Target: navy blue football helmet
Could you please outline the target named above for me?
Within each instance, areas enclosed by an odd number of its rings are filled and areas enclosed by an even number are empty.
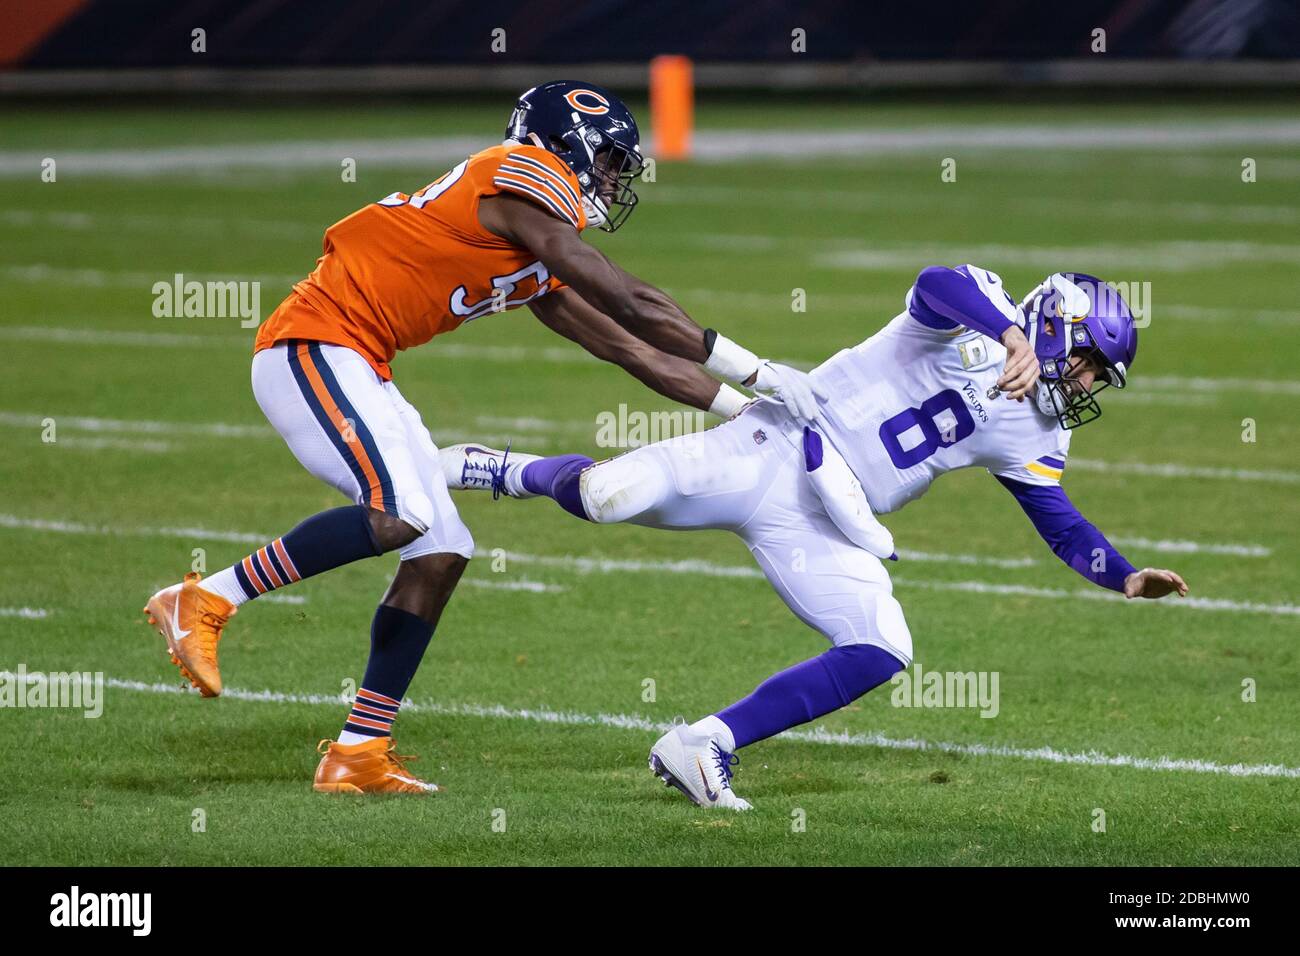
[[[583,204],[588,222],[612,233],[627,220],[638,200],[632,184],[643,168],[636,122],[623,102],[601,86],[573,81],[552,81],[533,88],[521,95],[505,131],[506,139],[533,143],[559,156],[574,172],[583,190]]]

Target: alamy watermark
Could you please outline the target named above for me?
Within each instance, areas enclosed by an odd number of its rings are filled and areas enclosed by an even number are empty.
[[[152,312],[157,318],[239,318],[241,328],[254,328],[260,323],[260,282],[231,280],[186,280],[183,273],[175,273],[171,281],[161,281],[154,283],[151,290],[154,297]]]
[[[104,672],[67,672],[47,673],[27,670],[25,664],[20,664],[16,671],[0,671],[0,708],[28,709],[55,708],[82,710],[85,718],[92,719],[100,717],[103,712]]]
[[[710,423],[707,413],[696,410],[652,411],[630,410],[625,403],[620,403],[617,411],[602,411],[596,417],[595,445],[604,448],[635,448],[683,435],[699,433],[707,429]]]
[[[981,718],[995,718],[1000,710],[1000,672],[960,672],[924,671],[918,661],[912,670],[899,671],[890,681],[894,688],[891,694],[891,704],[896,707],[937,708],[979,708]]]
[[[53,894],[50,899],[51,912],[49,918],[50,926],[58,928],[98,927],[112,927],[129,928],[136,937],[151,935],[152,894],[148,892],[82,892],[78,885],[72,885],[68,892]]]
[[[1139,280],[1095,281],[1078,274],[1071,276],[1073,283],[1087,294],[1090,312],[1100,315],[1117,315],[1125,305],[1133,318],[1135,327],[1140,329],[1149,327],[1152,319],[1152,282]],[[1079,317],[1066,314],[1071,310],[1063,295],[1054,288],[1047,292],[1042,305],[1043,313],[1049,316],[1060,316],[1073,320]]]

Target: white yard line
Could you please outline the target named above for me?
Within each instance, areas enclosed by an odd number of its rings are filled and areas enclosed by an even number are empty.
[[[32,413],[0,411],[0,426],[41,428],[46,418],[52,418],[59,428],[97,432],[187,435],[207,435],[219,437],[274,438],[276,433],[267,426],[223,423],[187,423],[152,420],[127,420],[80,416],[45,416]],[[551,441],[546,435],[595,435],[596,421],[561,421],[539,418],[510,418],[495,416],[477,416],[472,425],[454,429],[430,429],[434,440],[441,444],[457,441],[474,440],[500,445],[519,437],[518,432],[533,433],[525,440],[534,446]],[[1071,458],[1069,465],[1072,469],[1160,476],[1292,483],[1300,479],[1295,472],[1249,470],[1180,465],[1175,463],[1116,463]],[[89,439],[66,435],[57,442],[92,447],[118,447],[162,453],[174,450],[166,442],[136,442],[112,439]],[[996,561],[972,560],[950,555],[928,556],[921,551],[902,556],[918,560],[951,560],[960,563],[990,563],[1001,567]]]
[[[1243,263],[1274,263],[1291,266],[1300,265],[1300,245],[1236,240],[1172,241],[1125,245],[1121,244],[1086,246],[1027,246],[1007,244],[957,244],[935,243],[888,247],[884,246],[827,250],[824,243],[793,239],[774,240],[778,245],[789,246],[792,242],[804,251],[812,249],[812,262],[822,267],[871,272],[913,271],[921,264],[937,262],[968,262],[1056,269],[1064,262],[1088,263],[1091,268],[1112,270],[1118,273],[1151,270],[1170,272],[1225,270]],[[1153,313],[1160,305],[1153,302]]]
[[[561,421],[532,417],[476,416],[475,425],[487,428],[503,429],[512,432],[529,432],[547,434],[561,433],[591,437],[598,431],[598,423],[594,417],[588,421],[577,420]],[[693,410],[684,414],[696,414]],[[530,434],[528,440],[535,440]],[[717,421],[710,416],[709,421]]]
[[[1163,375],[1134,378],[1134,386],[1146,389],[1166,389],[1174,391],[1206,392],[1210,393],[1233,392],[1255,393],[1267,395],[1300,395],[1300,381],[1294,380],[1231,378],[1217,378],[1190,376]],[[1292,316],[1300,321],[1300,310]]]
[[[1173,463],[1110,462],[1070,457],[1067,463],[1067,469],[1119,474],[1134,474],[1153,477],[1176,478],[1187,478],[1291,484],[1300,482],[1300,472],[1283,470],[1263,470],[1241,469],[1207,466],[1191,466]]]
[[[155,332],[140,330],[111,330],[83,327],[0,325],[0,341],[31,341],[55,344],[141,348],[219,348],[242,349],[252,354],[252,330],[246,336],[210,333]],[[441,339],[427,347],[405,352],[403,357],[511,363],[589,364],[599,361],[577,347],[553,346],[504,346],[470,345]],[[1133,394],[1138,395],[1145,389],[1215,394],[1227,392],[1237,392],[1270,395],[1300,395],[1300,381],[1283,379],[1212,378],[1203,376],[1138,376],[1133,379]],[[824,360],[778,356],[778,360],[809,370]],[[1250,310],[1226,309],[1214,310],[1224,321],[1250,317]],[[1292,313],[1279,310],[1275,317],[1300,322],[1300,311]],[[164,321],[203,323],[210,320],[197,319]],[[1160,305],[1163,310],[1194,307]],[[551,421],[534,417],[526,420],[536,423]],[[553,423],[566,428],[571,423]]]
[[[597,558],[562,556],[544,556],[507,552],[507,559],[587,573],[655,571],[670,573],[697,574],[702,576],[763,578],[761,571],[755,567],[719,565],[711,562],[690,559],[678,561],[644,561],[629,559]],[[928,552],[903,549],[898,552],[901,560],[925,563],[959,564],[965,566],[981,566],[1005,569],[1017,569],[1038,565],[1038,561],[1030,557],[1012,558],[999,558],[978,554],[960,554]],[[490,557],[485,551],[481,556]]]
[[[456,162],[495,143],[468,137],[424,137],[319,141],[309,140],[276,142],[214,143],[198,146],[155,146],[116,150],[55,150],[60,176],[140,176],[158,174],[179,174],[249,168],[317,169],[326,165],[337,170],[343,158],[351,158],[364,167],[425,166],[431,179],[443,171],[436,166]],[[0,176],[22,176],[39,172],[45,153],[0,150]]]
[[[1286,603],[1270,604],[1198,597],[1179,598],[1175,596],[1155,601],[1137,600],[1130,602],[1121,594],[1106,589],[1062,589],[973,581],[934,581],[903,577],[894,577],[895,585],[935,590],[1055,599],[1072,599],[1130,603],[1138,607],[1153,607],[1202,611],[1225,611],[1258,613],[1273,616],[1300,616],[1300,605]]]
[[[40,342],[69,345],[174,348],[227,348],[245,350],[252,360],[253,330],[244,337],[231,334],[102,330],[93,328],[0,325],[0,340]],[[576,346],[480,346],[438,341],[429,347],[413,350],[405,355],[423,358],[486,361],[508,363],[589,364],[599,361]],[[184,323],[191,327],[215,327],[221,322],[232,328],[237,319],[162,319],[158,322]]]
[[[831,188],[821,189],[773,186],[761,188],[653,184],[646,190],[643,200],[653,205],[730,206],[761,201],[779,209],[820,209],[844,213],[884,213],[894,210],[914,211],[922,207],[952,209],[953,198],[945,196],[922,196],[884,191],[867,176],[861,189]],[[196,217],[120,213],[96,215],[77,210],[52,210],[17,208],[0,211],[0,226],[78,232],[127,230],[174,233],[179,230],[209,236],[241,231],[288,241],[319,238],[327,224],[305,219],[258,219],[237,215]],[[1300,225],[1300,209],[1257,203],[1212,203],[1208,202],[1115,200],[1111,201],[1073,200],[1057,197],[1052,204],[1055,210],[1094,216],[1100,214],[1131,221],[1135,218],[1221,224],[1226,222],[1253,225]],[[1000,208],[1034,213],[1043,208],[1037,198],[1003,200]],[[668,290],[672,295],[711,295],[710,290]],[[852,297],[842,293],[835,296],[847,300]],[[748,293],[732,293],[743,299]]]
[[[921,208],[950,210],[962,208],[958,201],[937,192],[929,196],[884,191],[871,176],[862,178],[863,188],[744,187],[675,185],[654,185],[646,190],[644,200],[651,204],[698,206],[733,206],[761,201],[776,209],[818,209],[842,213],[888,213],[895,210],[914,212]],[[1070,199],[1054,196],[1053,209],[1063,214],[1072,212],[1081,217],[1101,214],[1130,222],[1136,219],[1222,224],[1226,222],[1254,225],[1300,225],[1300,209],[1257,203],[1211,203],[1207,202]],[[1043,207],[1037,197],[1000,200],[999,209],[1037,214]]]
[[[923,153],[961,148],[974,150],[1068,152],[1080,150],[1123,149],[1181,152],[1242,144],[1259,145],[1300,143],[1300,122],[1271,120],[1174,123],[1163,122],[1098,125],[1087,124],[945,125],[911,128],[879,128],[836,130],[800,130],[796,136],[787,131],[741,129],[700,131],[693,141],[695,155],[702,161],[726,161],[738,159],[786,159],[801,161],[809,156],[850,158],[873,155]]]
[[[44,619],[50,616],[51,611],[43,608],[33,608],[24,606],[22,607],[0,607],[0,617],[13,617],[34,620]]]
[[[146,439],[129,439],[106,437],[65,436],[60,437],[56,442],[42,443],[51,448],[70,448],[74,450],[121,450],[154,454],[166,454],[175,450],[170,442]]]
[[[562,586],[524,579],[503,580],[499,581],[481,578],[467,578],[463,577],[459,584],[476,588],[526,592],[531,593],[564,593],[569,590]]]
[[[1226,175],[1239,176],[1241,172],[1241,157],[1230,156],[1135,156],[1130,160],[1134,166],[1155,169],[1164,176],[1177,175],[1192,178],[1209,178],[1220,181]],[[1277,156],[1267,156],[1259,160],[1257,172],[1271,180],[1287,180],[1300,179],[1300,160],[1282,158]],[[1021,159],[1021,165],[1034,166],[1034,156]]]
[[[267,425],[250,425],[219,423],[193,423],[153,420],[129,420],[71,415],[46,415],[0,410],[0,426],[42,428],[47,418],[53,422],[57,431],[65,429],[94,432],[175,435],[193,435],[246,438],[276,437],[275,431]]]
[[[1248,545],[1225,543],[1204,543],[1187,540],[1155,540],[1143,537],[1122,536],[1108,536],[1112,543],[1120,546],[1140,548],[1161,553],[1192,554],[1217,554],[1244,557],[1268,558],[1273,554],[1272,549],[1258,545]]]
[[[880,733],[834,732],[818,727],[808,730],[788,730],[779,739],[813,744],[953,754],[975,757],[998,757],[1069,765],[1222,775],[1226,776],[1300,778],[1300,768],[1277,764],[1228,764],[1196,758],[1144,757],[1122,754],[1107,754],[1094,750],[1071,752],[1049,746],[1019,747],[1010,745],[932,741],[921,738],[893,738]],[[443,716],[518,721],[555,726],[599,727],[661,734],[673,725],[636,714],[587,713],[539,708],[515,708],[499,705],[408,700],[403,700],[403,711]],[[247,702],[347,708],[351,702],[339,695],[282,693],[268,690],[252,691],[226,687],[222,697]],[[103,685],[116,690],[157,695],[193,696],[193,692],[178,685],[107,678]],[[19,679],[15,672],[0,670],[0,679],[8,681]],[[28,672],[27,681],[37,680],[40,674]],[[85,679],[78,674],[73,679]]]
[[[276,439],[278,434],[270,426],[217,423],[192,423],[150,420],[127,420],[80,416],[46,415],[0,410],[0,427],[43,429],[48,418],[55,423],[57,441],[47,443],[52,447],[67,445],[77,448],[118,448],[159,453],[185,450],[166,441],[125,439],[104,437],[90,438],[68,434],[68,431],[87,431],[99,433],[130,433]],[[502,420],[480,415],[461,429],[430,429],[431,437],[440,445],[471,439],[491,444],[503,445],[520,437],[514,432],[485,431],[501,427]],[[598,427],[594,421],[589,424],[574,422],[563,428],[547,428],[548,431],[565,431],[571,434],[594,435]],[[527,439],[531,447],[550,446],[554,440],[549,436],[530,435]]]
[[[762,579],[763,575],[757,567],[738,565],[723,565],[701,560],[659,561],[562,556],[544,556],[507,552],[507,560],[547,567],[569,569],[583,574],[594,573],[649,572],[733,578]],[[1126,598],[1115,592],[1099,588],[1059,589],[974,581],[935,581],[895,575],[891,566],[891,577],[895,585],[936,590],[1060,599],[1096,600],[1126,602]],[[1300,616],[1300,605],[1285,603],[1269,604],[1197,597],[1180,598],[1172,597],[1158,601],[1135,601],[1133,606],[1172,608],[1202,611],[1242,611],[1278,616]],[[942,563],[951,563],[947,555],[925,555],[926,559],[937,559]],[[993,565],[979,556],[972,556],[971,563]]]
[[[250,281],[257,280],[268,286],[282,287],[277,298],[288,293],[293,284],[301,280],[303,275],[251,273],[217,274],[201,270],[174,269],[168,272],[156,271],[151,272],[84,268],[75,269],[41,263],[0,267],[0,275],[10,282],[70,286],[138,288],[148,294],[156,282],[172,284],[176,273],[182,273],[187,281]],[[214,321],[239,321],[231,319]],[[271,290],[265,290],[269,297]]]
[[[234,215],[222,217],[195,217],[188,215],[151,215],[124,213],[94,215],[81,211],[67,211],[24,209],[0,210],[0,225],[12,228],[32,228],[46,232],[53,230],[76,232],[98,231],[115,234],[124,230],[142,231],[172,235],[180,231],[197,234],[211,238],[230,232],[252,233],[259,239],[272,238],[307,241],[320,237],[324,227],[306,220],[267,220]]]
[[[246,350],[251,360],[254,331],[250,330],[245,338],[237,335],[178,332],[159,332],[136,330],[112,330],[89,327],[75,327],[0,325],[0,341],[31,341],[50,344],[94,346],[117,346],[135,349],[144,348],[229,348]],[[157,322],[186,323],[191,329],[210,322],[231,322],[235,320],[161,320]]]
[[[261,544],[274,539],[274,535],[184,527],[120,527],[96,526],[79,522],[29,518],[8,514],[0,514],[0,528],[20,529],[85,536],[136,537],[158,537]]]
[[[1181,408],[1210,406],[1220,404],[1221,395],[1215,394],[1193,394],[1169,392],[1145,392],[1137,390],[1139,386],[1135,382],[1134,387],[1123,390],[1110,390],[1103,402],[1108,404],[1113,403],[1120,405],[1160,405]]]
[[[1183,320],[1218,322],[1226,324],[1247,321],[1271,323],[1294,324],[1300,322],[1300,310],[1270,309],[1260,309],[1237,307],[1212,307],[1159,303],[1152,305],[1153,321],[1157,315]]]
[[[262,543],[274,539],[275,535],[269,534],[188,527],[163,527],[149,526],[127,527],[100,526],[73,521],[29,518],[10,514],[0,514],[0,528],[20,529],[88,536],[119,536],[176,538],[187,540],[213,540],[240,543]],[[708,576],[763,578],[756,567],[718,565],[711,562],[691,560],[660,562],[564,556],[543,556],[506,552],[507,559],[541,566],[556,567],[581,573],[604,573],[647,570]],[[903,551],[899,557],[913,561],[1016,569],[1037,565],[1034,558],[994,558],[981,555]],[[486,560],[492,557],[491,552],[481,551],[475,555]]]
[[[46,419],[52,420],[57,431],[64,429],[109,433],[127,433],[173,435],[195,435],[242,438],[256,438],[277,437],[275,432],[269,425],[250,425],[219,423],[192,423],[152,420],[127,420],[71,415],[44,415],[0,410],[0,426],[43,428]]]
[[[955,124],[926,127],[881,127],[838,130],[801,130],[796,136],[785,130],[764,129],[698,130],[693,139],[695,157],[702,162],[773,160],[805,161],[809,157],[859,158],[876,155],[936,153],[953,149],[1058,153],[1110,149],[1187,153],[1192,151],[1239,145],[1259,146],[1300,144],[1300,123],[1271,118],[1190,123],[1166,122],[1110,124]],[[337,167],[347,157],[369,168],[404,166],[421,167],[436,175],[440,165],[455,162],[494,143],[460,135],[413,138],[370,138],[203,144],[191,146],[152,146],[111,150],[55,150],[61,176],[133,176],[221,171],[244,168],[273,168],[295,171]],[[0,150],[0,176],[36,176],[48,152]]]

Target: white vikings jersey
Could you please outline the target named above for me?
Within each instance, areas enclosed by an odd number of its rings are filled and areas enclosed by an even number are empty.
[[[822,405],[824,435],[836,446],[860,481],[875,513],[891,513],[925,492],[934,478],[953,469],[980,466],[997,475],[1036,485],[1059,483],[1071,436],[1055,419],[1039,411],[1031,397],[1022,402],[988,395],[1000,376],[1007,351],[1000,343],[971,329],[930,329],[905,310],[878,333],[855,347],[841,351],[810,373],[830,396]],[[996,275],[969,265],[967,269],[984,295],[1012,320],[1016,310]]]

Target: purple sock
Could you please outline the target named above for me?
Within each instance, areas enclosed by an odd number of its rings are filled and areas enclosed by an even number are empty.
[[[582,455],[572,454],[539,459],[524,466],[520,478],[523,487],[532,493],[551,497],[565,510],[578,517],[589,520],[581,501],[579,477],[582,471],[593,463],[593,459]]]
[[[845,706],[887,680],[905,666],[892,655],[874,645],[856,644],[835,647],[817,657],[802,662],[772,676],[761,684],[747,697],[718,712],[716,716],[731,729],[738,749],[797,725],[805,723]]]

